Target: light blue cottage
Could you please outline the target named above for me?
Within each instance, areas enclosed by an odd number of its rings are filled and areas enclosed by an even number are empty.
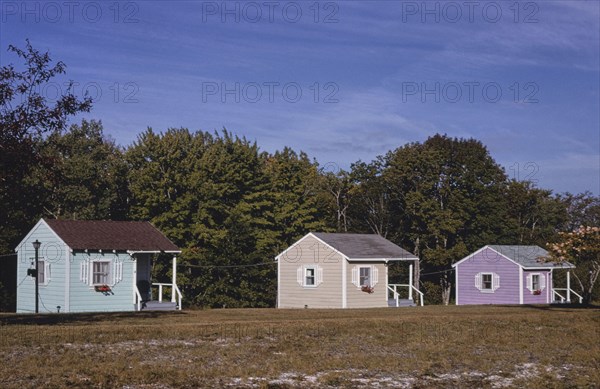
[[[150,309],[168,310],[181,308],[182,296],[176,282],[176,257],[181,251],[157,229],[148,222],[112,221],[88,221],[41,219],[16,248],[17,256],[17,313],[35,313],[36,297],[36,278],[30,269],[35,269],[35,256],[34,241],[40,242],[38,253],[38,267],[39,313],[132,311]],[[173,255],[171,283],[151,283],[151,271],[153,258],[160,253],[168,253]],[[170,291],[170,301],[163,301],[163,292]]]

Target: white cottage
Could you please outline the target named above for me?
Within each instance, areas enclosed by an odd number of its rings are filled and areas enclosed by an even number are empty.
[[[116,221],[86,221],[41,219],[17,247],[17,313],[35,312],[36,300],[36,280],[38,284],[39,295],[38,302],[39,312],[92,312],[181,309],[181,293],[176,282],[176,256],[181,251],[157,229],[148,222]],[[151,283],[151,272],[153,255],[165,252],[173,256],[172,279],[170,283]],[[36,267],[34,242],[39,242],[37,279],[34,271]],[[170,301],[163,301],[163,290],[171,292]],[[153,288],[158,292],[153,294]],[[156,296],[155,302],[151,296]]]
[[[373,234],[321,233],[309,233],[276,257],[278,265],[278,285],[277,308],[362,308],[413,305],[413,292],[421,296],[420,301],[422,306],[423,294],[413,286],[412,277],[413,263],[419,260],[416,256],[384,238]],[[388,284],[388,264],[396,261],[409,262],[409,284]],[[408,288],[408,298],[403,301],[399,297],[399,289],[403,287]]]

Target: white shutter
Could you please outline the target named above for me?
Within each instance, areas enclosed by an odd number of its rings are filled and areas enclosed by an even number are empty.
[[[304,284],[303,280],[304,274],[303,268],[301,265],[297,270],[297,281],[302,287]]]
[[[372,278],[371,287],[374,287],[378,282],[378,270],[376,266],[372,266]]]
[[[323,281],[323,268],[319,266],[317,266],[316,269],[316,286],[319,286]]]
[[[359,282],[358,272],[358,268],[356,265],[352,270],[352,282],[356,287],[360,287]]]
[[[122,280],[122,262],[118,261],[114,261],[113,263],[112,276],[112,285],[116,284]]]
[[[89,284],[89,274],[90,270],[89,261],[82,261],[80,267],[80,281],[81,281],[85,284]]]
[[[546,286],[546,276],[544,274],[540,274],[539,278],[540,280],[540,290],[544,290]]]
[[[482,290],[481,275],[481,273],[477,273],[475,276],[475,286],[478,290]]]
[[[527,277],[526,286],[529,291],[533,291],[532,280],[531,274],[528,274]]]
[[[497,290],[500,286],[500,278],[498,274],[494,273],[493,274],[493,291]]]
[[[51,278],[51,265],[48,261],[44,261],[44,267],[45,265],[44,274],[44,283],[46,286],[49,282]]]

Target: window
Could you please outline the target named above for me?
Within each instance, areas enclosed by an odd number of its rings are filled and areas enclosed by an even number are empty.
[[[500,286],[500,278],[498,274],[489,272],[483,273],[484,272],[475,274],[475,287],[482,292],[487,293],[494,293]]]
[[[370,276],[371,272],[371,268],[369,267],[360,267],[359,270],[359,285],[362,286],[371,286],[371,278]]]
[[[41,284],[45,284],[46,282],[45,260],[38,260],[38,283]]]
[[[491,290],[493,289],[493,285],[492,274],[482,274],[482,290]]]
[[[321,266],[315,265],[304,265],[297,268],[297,281],[300,286],[310,288],[314,288],[319,286],[323,281],[323,270]]]
[[[545,289],[546,285],[546,278],[545,274],[539,273],[532,273],[528,274],[526,279],[527,285],[526,284],[527,289],[533,293],[538,294]]]
[[[535,290],[539,290],[540,288],[540,278],[539,274],[533,274],[532,277],[532,289]]]
[[[93,263],[93,271],[92,275],[93,285],[101,285],[110,283],[109,277],[110,273],[110,261],[98,261]]]
[[[313,266],[313,268],[307,267],[309,268],[305,268],[305,281],[304,286],[315,286],[315,282],[316,270]]]
[[[378,269],[376,265],[357,265],[352,268],[352,282],[356,287],[360,289],[364,286],[373,287],[378,283]]]
[[[50,263],[44,259],[38,259],[38,281],[39,285],[43,285],[44,286],[48,284],[49,283],[51,274],[50,273]],[[32,261],[33,265],[34,261]]]
[[[102,285],[114,286],[123,279],[123,261],[119,261],[116,257],[112,259],[96,260],[83,260],[80,264],[80,281],[91,287]]]

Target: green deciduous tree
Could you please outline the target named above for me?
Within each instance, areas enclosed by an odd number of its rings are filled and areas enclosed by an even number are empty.
[[[41,141],[39,145],[41,164],[31,172],[28,180],[33,188],[42,196],[43,213],[53,218],[123,220],[127,214],[127,183],[126,178],[127,170],[122,151],[112,140],[104,136],[101,122],[83,120],[81,125],[72,125],[66,133],[55,132]]]
[[[487,149],[479,141],[450,138],[444,135],[435,135],[423,143],[415,143],[404,146],[387,155],[383,176],[392,192],[393,216],[399,221],[392,238],[412,250],[421,257],[423,267],[429,271],[443,271],[448,269],[452,263],[462,258],[475,249],[506,234],[503,227],[502,197],[506,179],[504,171],[491,157]],[[453,281],[447,272],[441,275],[440,280],[443,303],[448,304]]]
[[[591,301],[596,283],[600,274],[600,227],[582,226],[571,232],[564,232],[559,234],[559,238],[557,242],[548,244],[548,249],[552,260],[556,262],[570,262],[576,266],[573,273],[579,285],[580,292],[582,292],[584,303],[589,304]]]
[[[187,302],[198,306],[223,307],[273,306],[275,302],[276,276],[274,256],[308,231],[324,229],[323,207],[318,203],[317,192],[320,178],[315,164],[310,162],[304,153],[298,154],[287,148],[272,155],[260,151],[256,144],[225,131],[215,134],[179,129],[157,134],[150,130],[145,131],[125,154],[130,168],[131,218],[150,220],[183,248],[179,277]],[[168,275],[167,257],[164,262],[158,261],[156,268],[159,277]]]
[[[24,66],[19,70],[17,66],[10,64],[0,68],[0,247],[0,252],[11,251],[36,219],[43,213],[37,188],[29,186],[24,180],[30,173],[30,169],[39,163],[39,141],[46,134],[59,132],[65,129],[69,118],[80,112],[87,112],[91,107],[91,99],[87,97],[81,99],[74,95],[71,86],[54,101],[49,101],[41,92],[44,86],[57,76],[65,73],[67,67],[61,61],[53,64],[49,54],[38,52],[28,40],[24,49],[10,45],[8,50],[22,60]]]
[[[536,188],[531,182],[510,180],[506,192],[510,238],[513,244],[534,245],[544,246],[546,242],[553,240],[566,223],[568,218],[566,205],[549,190]]]

